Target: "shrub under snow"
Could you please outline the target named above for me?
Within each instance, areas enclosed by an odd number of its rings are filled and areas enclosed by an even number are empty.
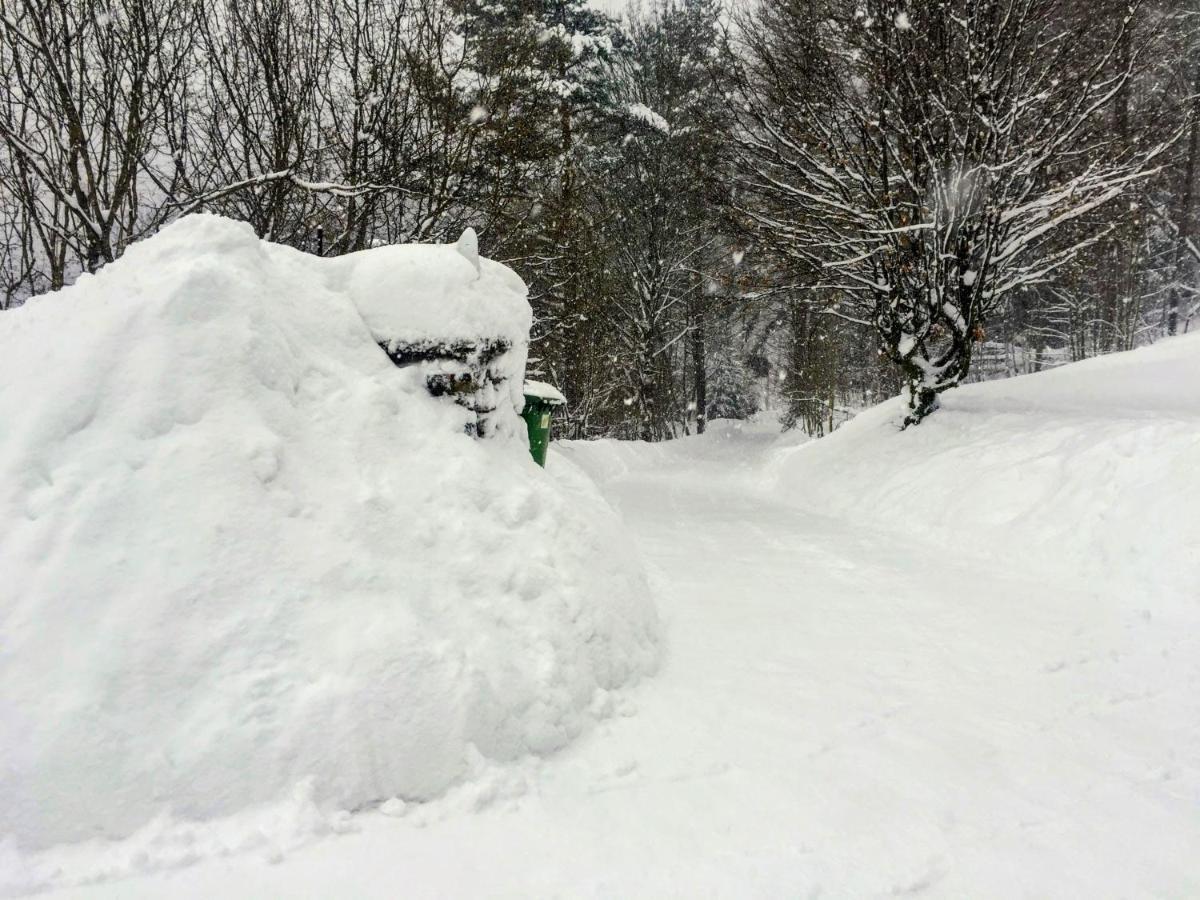
[[[496,440],[476,441],[462,433],[467,410],[427,394],[418,370],[394,368],[369,328],[437,330],[515,341],[507,366],[523,368],[529,313],[521,282],[510,270],[455,247],[382,248],[328,261],[258,240],[248,227],[209,215],[176,222],[99,273],[0,317],[0,574],[0,830],[25,847],[130,833],[164,810],[184,818],[212,818],[282,796],[307,778],[320,804],[347,809],[391,797],[430,798],[462,778],[472,757],[502,760],[559,749],[585,727],[596,698],[652,669],[657,657],[657,625],[641,573],[609,509],[583,478],[551,479],[528,458],[514,408]]]

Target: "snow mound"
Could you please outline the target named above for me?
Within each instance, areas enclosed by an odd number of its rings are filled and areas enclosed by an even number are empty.
[[[776,451],[767,473],[773,487],[807,507],[934,542],[938,553],[986,555],[1000,566],[1076,572],[1080,583],[1109,581],[1136,597],[1154,593],[1195,598],[1200,578],[1200,335],[1185,335],[1142,349],[1098,358],[1033,375],[967,386],[944,395],[942,408],[918,427],[898,431],[904,413],[897,399],[863,413],[826,439]],[[930,577],[936,577],[938,566],[935,555],[930,560]]]
[[[328,261],[260,241],[247,226],[210,216],[193,216],[164,229],[97,274],[0,317],[0,470],[0,830],[24,850],[90,838],[127,836],[155,819],[204,821],[292,796],[299,784],[322,810],[351,809],[389,798],[430,799],[468,776],[473,760],[503,761],[560,749],[610,704],[606,693],[653,669],[657,658],[657,624],[642,573],[614,515],[583,476],[551,478],[529,459],[515,407],[498,411],[512,426],[486,442],[463,434],[469,411],[427,393],[419,368],[397,369],[378,345],[380,337],[506,336],[522,368],[530,313],[517,275],[458,246],[386,248]]]

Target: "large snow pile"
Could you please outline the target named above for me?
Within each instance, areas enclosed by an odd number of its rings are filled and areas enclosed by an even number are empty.
[[[778,490],[807,507],[933,543],[937,551],[927,560],[931,577],[938,577],[938,554],[974,554],[993,559],[998,567],[1076,570],[1082,583],[1106,581],[1139,596],[1152,592],[1200,597],[1200,356],[1200,335],[1185,335],[1143,349],[1103,357],[1028,376],[967,386],[944,395],[942,408],[920,426],[898,431],[903,412],[898,399],[865,412],[828,438],[778,451],[768,476]]]
[[[529,458],[512,405],[505,435],[483,442],[463,434],[468,410],[428,395],[418,369],[397,369],[376,343],[380,332],[436,337],[436,329],[515,339],[510,365],[522,364],[530,313],[519,278],[501,265],[473,258],[471,247],[382,248],[331,261],[259,241],[247,226],[197,215],[165,229],[95,275],[0,318],[0,725],[0,830],[24,848],[133,832],[158,814],[205,820],[286,796],[301,782],[326,809],[352,808],[393,797],[429,799],[462,778],[472,764],[552,751],[572,739],[607,702],[606,694],[655,666],[658,626],[638,567],[610,509],[582,477],[549,479]]]

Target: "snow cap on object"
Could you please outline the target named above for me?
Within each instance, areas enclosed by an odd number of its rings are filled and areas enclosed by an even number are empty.
[[[469,228],[454,245],[393,245],[366,250],[330,260],[332,283],[349,294],[377,342],[393,346],[398,343],[503,341],[511,345],[526,344],[532,321],[526,286],[519,276],[507,266],[479,256],[475,232]]]
[[[523,393],[527,396],[535,397],[557,405],[565,405],[567,401],[564,395],[556,387],[544,382],[528,380],[524,381]]]

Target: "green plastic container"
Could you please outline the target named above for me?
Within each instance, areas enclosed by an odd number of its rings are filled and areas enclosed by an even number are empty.
[[[566,401],[562,394],[553,386],[540,382],[526,381],[524,385],[524,406],[521,414],[526,423],[528,434],[531,457],[541,466],[545,466],[551,437],[553,412],[555,408],[565,405]]]

